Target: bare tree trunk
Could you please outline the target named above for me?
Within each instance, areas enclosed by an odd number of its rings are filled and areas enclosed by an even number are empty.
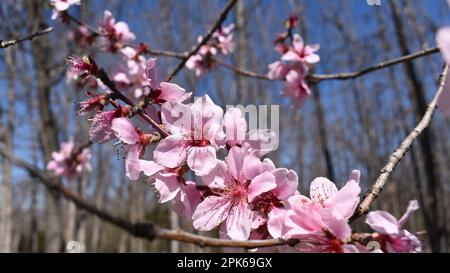
[[[427,187],[430,197],[430,202],[429,207],[431,219],[429,229],[429,235],[431,247],[433,252],[440,252],[441,248],[441,240],[443,237],[439,216],[439,200],[438,193],[440,190],[440,184],[436,161],[433,154],[432,141],[432,133],[429,127],[423,131],[419,139],[419,144],[422,151],[427,181]],[[425,94],[422,82],[420,81],[415,68],[412,62],[407,62],[403,65],[407,78],[407,84],[411,93],[411,95],[415,104],[415,114],[416,120],[419,120],[426,111],[427,103],[425,98]],[[410,54],[407,42],[408,39],[406,35],[400,12],[400,8],[397,1],[389,1],[392,11],[392,16],[398,40],[398,43],[403,56]]]
[[[327,139],[328,139],[327,132],[327,124],[324,110],[321,101],[320,91],[316,86],[312,87],[314,108],[314,112],[317,123],[318,129],[320,146],[323,157],[325,161],[326,170],[326,174],[329,179],[333,181],[335,180],[335,176],[333,164],[330,150],[328,146]],[[306,44],[307,42],[307,30],[306,19],[303,10],[303,6],[298,2],[298,7],[300,11],[299,16],[300,30]]]
[[[245,13],[244,15],[245,9],[244,0],[238,0],[236,6],[236,20],[237,42],[236,50],[235,54],[237,62],[237,66],[243,68],[245,67],[245,57],[246,43],[245,20]],[[237,73],[235,74],[236,80],[236,85],[237,101],[242,105],[245,101],[245,94],[248,92],[245,89],[245,81],[243,77]]]
[[[52,49],[48,35],[44,35],[38,39],[34,39],[31,44],[31,51],[34,63],[37,93],[37,97],[39,102],[38,107],[40,118],[39,132],[41,148],[46,163],[51,160],[51,153],[58,149],[58,133],[55,119],[51,109],[51,100],[50,96],[51,86],[51,79],[50,66]],[[61,201],[59,197],[54,194],[47,192],[46,197],[47,222],[46,227],[46,243],[48,252],[58,252],[64,249],[64,242],[62,229],[63,225],[61,214]],[[44,13],[46,5],[46,1],[26,1],[26,7],[30,19],[33,23],[33,26],[30,25],[30,32],[36,31],[33,27],[40,29],[47,27],[44,17]]]
[[[12,248],[12,189],[11,166],[10,162],[7,158],[3,158],[3,181],[1,190],[0,225],[0,252],[11,252]],[[8,83],[8,104],[7,123],[3,131],[4,144],[4,148],[9,154],[13,154],[14,117],[15,106],[15,88],[14,83],[15,79],[14,48],[7,48],[5,51],[5,55]]]
[[[96,181],[94,195],[94,201],[97,207],[103,208],[104,204],[105,187],[106,181],[110,178],[106,177],[108,172],[106,171],[109,167],[110,163],[107,159],[101,145],[100,145],[98,149],[97,156],[98,162],[102,162],[104,164],[98,164],[97,168]],[[96,252],[100,250],[100,238],[101,220],[94,216],[92,227],[91,246],[92,251]]]

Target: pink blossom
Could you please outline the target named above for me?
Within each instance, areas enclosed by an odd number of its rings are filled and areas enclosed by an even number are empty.
[[[359,196],[360,192],[359,181],[360,172],[356,170],[352,172],[348,181],[342,189],[338,191],[334,183],[325,178],[317,178],[311,183],[310,192],[311,199],[301,195],[295,195],[288,200],[288,204],[284,210],[280,209],[274,210],[269,214],[268,229],[271,235],[275,238],[300,239],[300,241],[295,247],[298,251],[305,252],[359,252],[356,246],[346,244],[346,240],[351,236],[351,229],[348,223],[348,219],[352,216],[356,207],[359,202]]]
[[[83,116],[94,110],[102,111],[106,102],[106,96],[104,95],[96,95],[92,93],[88,92],[87,91],[87,95],[91,97],[90,99],[78,103],[80,107],[79,112],[78,110],[77,115]]]
[[[239,108],[229,108],[225,114],[223,120],[223,130],[224,132],[223,141],[228,150],[232,147],[237,146],[241,147],[249,144],[251,151],[257,152],[260,156],[264,155],[276,149],[276,135],[272,131],[263,129],[254,129],[247,133],[247,123]]]
[[[232,31],[234,30],[234,24],[230,24],[230,25],[226,27],[222,27],[218,30],[213,33],[213,38],[217,39],[217,46],[221,51],[222,55],[227,55],[234,51],[235,44],[233,40],[233,35]]]
[[[96,76],[99,72],[100,71],[92,55],[80,57],[73,56],[69,56],[66,60],[66,61],[69,66],[69,71],[70,71],[77,74],[78,75],[82,78],[92,75]]]
[[[61,148],[59,152],[52,152],[52,160],[48,162],[47,167],[48,170],[52,170],[56,175],[61,176],[65,176],[69,178],[74,177],[78,173],[80,173],[84,170],[91,171],[91,166],[89,162],[91,157],[90,149],[86,148],[82,149],[82,151],[74,151],[74,143],[71,138],[69,141],[61,144]]]
[[[402,228],[413,212],[419,209],[418,202],[414,200],[409,202],[407,210],[399,220],[389,213],[385,211],[372,211],[367,215],[366,222],[369,226],[380,234],[376,240],[381,243],[381,249],[385,252],[421,252],[421,244],[418,238],[406,230]]]
[[[197,77],[204,75],[209,69],[213,68],[214,64],[214,63],[211,59],[212,55],[208,54],[204,56],[200,54],[196,54],[196,55],[191,56],[186,63],[186,67],[191,70],[195,70],[194,71]]]
[[[150,58],[147,60],[145,72],[148,83],[151,89],[150,97],[151,97],[154,103],[161,104],[167,102],[177,102],[181,103],[188,99],[192,96],[192,92],[185,92],[187,91],[179,86],[179,85],[167,82],[160,82],[159,75],[159,71],[157,67],[157,58]]]
[[[281,61],[277,61],[272,63],[268,65],[269,69],[268,76],[270,79],[277,80],[284,80],[286,76],[289,72],[291,68],[291,66]]]
[[[450,27],[443,27],[437,32],[436,39],[437,44],[439,47],[443,57],[448,66],[450,63]],[[447,73],[444,88],[439,98],[438,103],[439,108],[445,116],[450,117],[450,73]]]
[[[186,67],[191,70],[195,71],[196,76],[201,76],[205,74],[208,70],[212,69],[215,65],[213,58],[218,52],[218,50],[214,44],[209,43],[200,47],[198,53],[190,57],[186,63]],[[202,36],[199,36],[197,40],[199,43],[202,39]]]
[[[155,149],[154,154],[154,160],[159,164],[168,168],[174,168],[178,167],[185,162],[199,177],[207,174],[216,166],[216,153],[218,146],[215,141],[218,133],[221,129],[221,123],[223,114],[223,110],[212,102],[208,95],[206,95],[196,100],[192,105],[187,105],[176,103],[167,103],[163,105],[162,112],[162,117],[163,123],[169,130],[171,135],[161,140]]]
[[[311,90],[310,90],[305,78],[307,71],[306,69],[297,69],[295,70],[291,70],[286,74],[285,79],[286,80],[283,92],[284,95],[290,97],[294,100],[294,107],[298,107],[302,106],[306,98],[311,95]]]
[[[182,166],[174,169],[166,168],[153,161],[141,160],[136,163],[139,164],[139,169],[144,172],[145,175],[151,177],[152,183],[159,194],[159,202],[164,203],[175,199],[175,203],[174,210],[180,215],[190,219],[194,210],[200,202],[201,194],[199,190],[197,190],[195,182],[189,181],[185,181],[183,177],[186,167]]]
[[[230,238],[238,240],[248,240],[252,228],[256,229],[265,223],[268,215],[272,209],[283,206],[283,201],[293,195],[298,185],[297,175],[292,170],[276,169],[271,161],[267,159],[261,162],[257,156],[239,147],[232,147],[224,162],[219,160],[216,167],[209,175],[202,177],[203,182],[210,188],[205,195],[205,199],[199,204],[193,215],[194,226],[197,230],[206,231],[211,230],[224,222],[222,227]]]
[[[99,30],[102,33],[101,42],[104,48],[112,52],[115,52],[131,41],[135,40],[135,34],[130,31],[128,25],[124,22],[116,22],[114,17],[110,11],[106,10],[102,19]]]
[[[125,161],[126,175],[132,180],[138,180],[141,170],[139,164],[139,159],[144,156],[145,151],[145,147],[153,141],[153,135],[149,134],[144,134],[137,128],[132,124],[128,118],[115,118],[112,122],[111,128],[117,138],[124,143],[127,154]]]
[[[293,38],[293,47],[288,50],[282,57],[281,60],[286,61],[297,62],[309,64],[314,64],[320,62],[320,58],[315,52],[319,51],[320,45],[317,44],[313,45],[305,45],[300,35],[294,33]]]
[[[94,115],[93,121],[89,132],[89,136],[91,141],[97,143],[105,143],[111,140],[115,137],[114,131],[112,129],[112,123],[114,119],[121,116],[121,110],[111,110],[113,111],[99,112]]]

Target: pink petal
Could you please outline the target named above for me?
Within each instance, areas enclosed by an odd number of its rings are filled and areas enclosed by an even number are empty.
[[[247,157],[246,153],[242,148],[238,147],[234,147],[229,150],[229,152],[227,157],[225,160],[226,165],[227,163],[228,168],[228,172],[232,175],[235,180],[242,181],[243,179],[243,162]],[[255,157],[256,160],[259,161],[259,159]]]
[[[277,186],[276,187],[273,191],[280,200],[284,200],[294,195],[298,187],[298,177],[296,173],[294,171],[285,169],[286,168],[278,168],[280,169],[273,170],[272,173],[275,177]]]
[[[115,116],[115,110],[112,111],[102,112],[95,114],[89,133],[90,139],[93,142],[100,143],[104,143],[109,141],[115,137],[114,132],[111,128],[113,120]]]
[[[406,223],[406,222],[409,218],[413,212],[419,209],[419,205],[417,200],[411,200],[408,205],[407,210],[403,215],[398,222],[400,228],[401,227]]]
[[[336,210],[330,209],[322,209],[320,212],[322,216],[322,220],[324,224],[327,228],[335,237],[339,239],[344,240],[350,237],[351,235],[351,228],[348,223],[348,219],[343,217]]]
[[[187,93],[185,89],[182,88],[176,84],[166,82],[162,82],[160,83],[161,91],[160,98],[165,100],[166,101],[173,101],[180,102],[180,103],[190,98],[192,94],[193,93]]]
[[[268,77],[271,79],[277,79],[281,80],[284,79],[288,72],[289,72],[290,68],[288,65],[283,62],[279,61],[277,61],[272,63],[267,67],[269,68]]]
[[[161,110],[161,115],[163,124],[169,129],[172,134],[178,133],[185,134],[191,134],[192,120],[191,107],[188,105],[182,104],[176,101],[171,102],[167,102],[162,105]]]
[[[304,46],[304,42],[301,36],[297,34],[294,34],[293,37],[293,45],[295,49],[297,52],[301,52],[303,50]]]
[[[271,171],[275,169],[275,167],[273,163],[270,159],[266,158],[261,163],[261,161],[257,155],[257,153],[252,153],[246,156],[245,157],[242,166],[243,177],[246,179],[252,179],[258,175],[266,171]]]
[[[179,193],[180,189],[180,185],[178,181],[178,177],[176,174],[170,173],[160,173],[155,176],[155,184],[154,184],[156,189],[159,193],[160,197],[159,199],[159,203],[164,203],[169,201],[175,198],[175,196]]]
[[[223,116],[223,112],[222,108],[216,105],[207,94],[202,97],[197,99],[192,105],[193,123],[195,125],[201,126],[200,130],[203,132],[212,124],[216,123],[221,124]]]
[[[292,210],[290,210],[287,216],[286,225],[290,228],[286,235],[287,236],[297,236],[307,234],[311,232],[322,230],[323,226],[322,218],[317,209],[313,207],[308,206],[304,206],[298,203]]]
[[[385,211],[371,211],[373,212],[369,212],[366,218],[366,223],[374,230],[381,233],[391,235],[397,235],[399,232],[399,227],[397,219],[389,213]]]
[[[128,151],[125,164],[127,177],[132,180],[136,180],[139,179],[140,174],[139,161],[139,156],[144,146],[140,145],[132,145]]]
[[[348,179],[348,181],[352,181],[352,180],[356,182],[358,185],[360,181],[360,178],[361,174],[359,170],[352,170],[352,171]]]
[[[133,145],[134,144],[139,140],[139,135],[138,135],[134,126],[129,120],[128,118],[117,118],[112,121],[112,125],[111,128],[119,139],[124,142],[124,143]]]
[[[161,171],[165,169],[164,167],[160,165],[153,161],[144,160],[140,159],[138,164],[139,164],[140,171],[143,171],[146,176],[152,176]]]
[[[194,171],[196,175],[201,176],[209,174],[216,166],[217,162],[216,155],[216,149],[210,145],[205,147],[192,147],[188,149],[187,162],[188,166]]]
[[[251,223],[252,223],[251,218],[251,211],[248,206],[248,203],[240,202],[231,208],[228,217],[226,221],[227,234],[231,239],[236,240],[246,240],[250,237]]]
[[[208,186],[208,187],[213,188],[222,189],[226,187],[226,185],[233,181],[233,177],[228,173],[228,167],[223,161],[217,160],[217,163],[214,169],[208,174],[201,177],[202,178],[202,182]]]
[[[282,57],[281,60],[284,61],[289,61],[287,62],[291,61],[293,62],[298,61],[300,60],[299,56],[296,52],[289,50],[291,51],[286,52]]]
[[[320,59],[319,55],[315,54],[311,54],[305,57],[305,61],[310,64],[314,64],[319,62],[320,60]]]
[[[310,196],[312,200],[320,204],[323,204],[325,200],[329,199],[330,198],[335,195],[338,191],[334,183],[329,180],[329,179],[322,177],[318,177],[313,180],[310,186]]]
[[[439,29],[436,35],[436,42],[441,52],[444,59],[447,64],[450,64],[450,27],[444,27],[440,29]]]
[[[352,181],[347,182],[343,188],[342,188],[335,194],[330,198],[325,201],[324,206],[335,209],[340,215],[346,219],[349,219],[353,214],[358,204],[360,199],[359,195],[361,190],[358,184],[354,180],[350,180]]]
[[[268,216],[267,225],[268,230],[270,234],[273,238],[282,238],[287,231],[287,227],[285,226],[287,214],[288,215],[286,210],[277,208],[273,208],[269,214]]]
[[[155,89],[159,87],[159,71],[157,67],[157,58],[149,58],[146,63],[146,71],[145,69],[146,76],[150,84],[150,88]]]
[[[174,168],[179,166],[186,160],[187,156],[187,151],[186,142],[181,134],[173,134],[161,140],[156,147],[153,154],[155,162],[162,166],[170,168]]]
[[[202,196],[200,192],[197,188],[195,183],[191,181],[186,181],[186,184],[181,186],[180,194],[176,196],[174,205],[173,206],[174,211],[180,215],[185,217],[190,220],[192,219],[192,215],[201,201]]]
[[[224,130],[226,134],[226,139],[227,143],[233,143],[231,144],[240,143],[245,140],[246,137],[247,123],[245,119],[242,114],[241,110],[238,108],[229,108],[225,114],[223,120],[223,124]]]
[[[216,227],[227,218],[230,210],[231,200],[226,198],[215,196],[211,196],[204,199],[197,207],[192,217],[193,221],[193,225],[195,229],[202,231],[208,231],[213,229]]]
[[[268,172],[265,172],[255,177],[251,182],[248,189],[248,202],[252,202],[257,196],[261,194],[272,190],[276,188],[277,185],[275,181],[275,177],[272,173]]]
[[[257,155],[261,157],[262,156],[268,153],[277,149],[279,143],[278,143],[276,134],[273,131],[264,129],[255,129],[257,130],[253,130],[248,133],[248,140],[245,141],[251,146],[251,147],[253,151],[258,151]]]

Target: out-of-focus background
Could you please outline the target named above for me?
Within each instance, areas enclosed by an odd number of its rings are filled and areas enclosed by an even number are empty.
[[[280,148],[269,155],[276,165],[294,169],[299,175],[301,192],[308,193],[310,181],[319,176],[328,177],[341,186],[352,169],[361,169],[363,192],[374,182],[388,156],[416,124],[437,87],[437,81],[443,62],[439,53],[347,81],[323,81],[314,88],[313,94],[300,109],[291,108],[291,100],[281,95],[282,83],[265,81],[240,76],[220,66],[201,78],[185,68],[173,81],[198,95],[208,94],[219,105],[253,104],[280,105]],[[236,66],[265,74],[268,64],[280,58],[273,48],[273,41],[277,34],[284,31],[284,20],[293,13],[300,17],[296,30],[310,43],[319,43],[321,62],[315,66],[314,73],[333,73],[353,71],[390,59],[435,46],[435,34],[438,28],[450,23],[449,9],[446,1],[381,1],[381,6],[371,6],[362,0],[291,0],[287,1],[240,0],[225,22],[236,24],[236,50],[223,60]],[[51,9],[45,1],[3,0],[0,4],[0,38],[4,40],[25,35],[50,25],[56,29],[50,34],[0,50],[0,147],[42,170],[60,144],[73,136],[76,143],[84,143],[88,138],[89,121],[82,117],[75,117],[76,102],[85,99],[85,92],[73,84],[67,84],[65,58],[72,54],[79,55],[94,52],[103,66],[111,72],[118,68],[117,60],[93,47],[81,48],[69,37],[74,28],[51,20]],[[76,241],[84,244],[86,252],[207,252],[219,250],[165,241],[149,242],[135,238],[83,211],[61,198],[56,198],[31,176],[0,155],[0,252],[56,252],[65,250],[67,242]],[[398,218],[405,210],[410,199],[418,199],[422,208],[408,221],[408,229],[415,232],[426,231],[421,236],[425,251],[446,252],[450,251],[450,201],[447,195],[450,191],[450,122],[438,112],[433,118],[432,126],[418,140],[394,172],[373,208],[388,210]],[[136,42],[147,42],[151,48],[183,52],[195,45],[197,37],[207,31],[227,1],[202,0],[180,1],[175,0],[155,1],[106,1],[82,0],[82,4],[69,10],[70,14],[91,25],[97,27],[105,9],[110,10],[118,20],[127,22],[137,37]],[[179,228],[193,232],[192,224],[177,216],[167,204],[158,204],[152,189],[144,179],[133,183],[124,176],[124,163],[115,146],[110,144],[91,146],[93,171],[71,181],[61,181],[65,185],[100,207],[133,221],[147,220],[169,228]],[[159,57],[162,75],[173,69],[179,60]],[[363,216],[354,226],[364,229]],[[218,237],[217,231],[203,234]]]

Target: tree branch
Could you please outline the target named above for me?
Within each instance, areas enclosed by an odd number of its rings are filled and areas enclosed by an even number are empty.
[[[44,35],[51,32],[53,29],[54,28],[50,27],[43,30],[41,30],[27,36],[13,39],[4,41],[0,40],[0,48],[6,48],[10,46],[16,45],[16,44],[27,40],[31,40],[36,37]]]
[[[438,47],[434,47],[436,48],[431,48],[422,50],[417,52],[394,59],[383,62],[377,64],[363,69],[355,72],[344,73],[334,74],[322,74],[324,75],[316,74],[308,75],[308,79],[313,82],[317,82],[325,80],[342,80],[353,79],[366,74],[385,68],[404,62],[409,61],[436,53],[440,51]]]
[[[142,222],[132,223],[118,216],[113,215],[108,212],[98,208],[97,206],[82,198],[75,193],[67,189],[57,182],[57,178],[46,174],[29,163],[22,160],[8,153],[2,148],[0,148],[0,154],[6,157],[19,167],[24,169],[33,177],[34,177],[49,190],[57,194],[61,195],[66,199],[72,201],[77,207],[95,215],[101,219],[131,234],[136,237],[142,238],[150,241],[157,239],[174,240],[187,243],[194,244],[204,247],[224,247],[251,248],[270,247],[289,244],[295,244],[299,240],[288,240],[278,239],[258,240],[242,241],[219,239],[202,236],[179,230],[172,230],[163,228],[148,222]]]
[[[334,74],[312,74],[307,76],[307,79],[312,83],[317,83],[321,81],[330,80],[345,80],[354,79],[363,75],[404,62],[409,61],[436,53],[440,51],[436,46],[435,48],[431,48],[422,50],[417,52],[394,59],[382,62],[365,68],[358,71]],[[215,63],[226,68],[231,70],[238,74],[248,77],[260,79],[265,80],[272,80],[267,75],[243,69],[224,62],[220,60],[214,59]]]
[[[174,71],[170,73],[167,79],[168,82],[184,67],[188,59],[197,53],[204,44],[206,44],[211,37],[215,30],[220,27],[223,22],[226,18],[228,13],[233,7],[236,4],[237,0],[230,0],[221,12],[218,18],[211,28],[209,30],[203,37],[201,41],[197,44],[195,48],[189,52],[177,66],[174,70]]]
[[[421,120],[405,139],[402,142],[398,148],[390,155],[386,164],[381,170],[377,179],[365,196],[355,213],[350,220],[350,223],[368,212],[372,203],[378,196],[390,175],[408,151],[414,142],[429,125],[436,108],[438,100],[444,88],[447,72],[448,74],[448,66],[445,66],[439,78],[439,86],[437,92],[428,106],[426,111]]]

